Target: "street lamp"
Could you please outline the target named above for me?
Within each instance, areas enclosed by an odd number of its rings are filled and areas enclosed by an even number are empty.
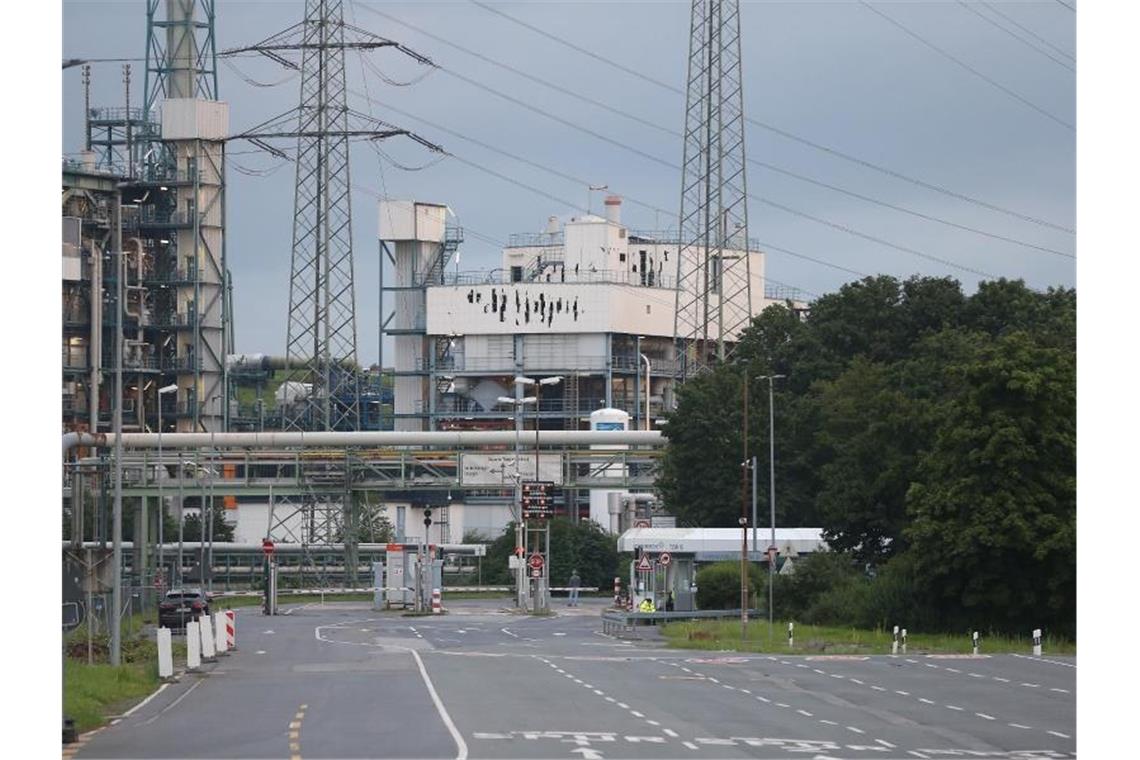
[[[774,380],[786,378],[786,375],[778,374],[758,376],[757,379],[768,380],[769,388],[769,411],[770,429],[769,433],[770,451],[770,544],[768,552],[769,560],[768,564],[769,574],[768,584],[769,610],[769,637],[771,641],[773,624],[773,581],[776,545],[775,532],[775,491],[774,468],[774,413],[773,386]]]
[[[537,397],[514,398],[499,396],[496,400],[501,404],[506,404],[514,407],[516,419],[515,470],[513,478],[515,482],[515,493],[511,511],[516,523],[516,547],[523,547],[523,530],[521,510],[521,486],[522,478],[520,468],[520,457],[521,407],[528,403],[537,403]],[[517,598],[517,606],[521,608],[525,607],[525,593],[524,589],[525,573],[523,568],[522,557],[518,557],[520,561],[516,570]],[[529,380],[525,378],[516,378],[516,385],[521,386],[520,380]]]
[[[158,462],[159,466],[158,491],[159,514],[158,525],[158,563],[159,571],[165,578],[164,553],[164,529],[163,525],[166,513],[162,490],[163,486],[162,481],[165,468],[162,458],[162,435],[163,431],[162,412],[162,396],[175,392],[179,389],[175,383],[158,389]]]

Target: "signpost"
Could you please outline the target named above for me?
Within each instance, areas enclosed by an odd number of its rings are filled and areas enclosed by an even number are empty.
[[[267,539],[263,539],[262,546],[262,550],[264,554],[267,558],[271,558],[275,551],[275,545],[271,539],[265,538]]]

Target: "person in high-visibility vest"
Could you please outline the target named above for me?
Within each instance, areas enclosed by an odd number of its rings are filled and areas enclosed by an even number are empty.
[[[655,612],[655,606],[653,600],[650,598],[646,598],[639,604],[639,612]]]

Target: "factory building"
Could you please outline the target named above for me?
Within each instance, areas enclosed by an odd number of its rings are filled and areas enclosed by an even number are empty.
[[[588,214],[562,221],[550,216],[542,232],[511,234],[499,267],[488,273],[458,272],[448,266],[456,234],[444,205],[409,201],[380,202],[380,235],[394,273],[381,293],[394,302],[386,333],[394,338],[395,424],[396,430],[591,429],[591,415],[607,409],[606,424],[646,430],[657,429],[664,412],[672,409],[681,366],[674,342],[678,233],[632,230],[621,222],[621,197],[608,196],[604,216]],[[450,502],[452,532],[501,526],[508,520],[510,493],[465,504]],[[774,303],[799,302],[797,294],[765,289],[765,255],[752,240],[746,249],[726,252],[725,256],[748,256],[752,314]],[[558,510],[573,517],[587,516],[587,494],[565,493]],[[548,385],[517,385],[515,377],[553,381]],[[520,403],[524,397],[537,396],[536,401]],[[593,496],[604,504],[604,493]]]

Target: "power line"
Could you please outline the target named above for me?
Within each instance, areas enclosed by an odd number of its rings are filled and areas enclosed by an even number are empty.
[[[955,268],[993,279],[997,278],[992,274],[925,253],[916,249],[894,243],[858,230],[850,226],[830,221],[792,208],[762,196],[757,196],[750,193],[748,198],[769,206],[872,242]],[[480,89],[494,94],[520,106],[627,151],[634,153],[654,162],[679,172],[681,167],[667,160],[601,134],[593,130],[558,116],[464,76],[441,67],[442,71],[468,82]],[[532,190],[558,202],[566,202],[543,191],[502,176],[492,170],[477,166],[488,172]],[[471,163],[451,153],[461,163]]]
[[[1068,253],[979,229],[913,210],[833,185],[754,158],[748,158],[749,163],[804,182],[922,219],[998,240],[1068,258],[1076,258]],[[365,7],[371,12],[441,43],[546,87],[680,139],[682,135],[678,132],[621,109],[609,105],[469,49],[408,23],[377,10]],[[436,125],[430,125],[466,140],[475,142],[483,147],[581,184],[588,184],[585,180],[565,175],[472,139]],[[431,123],[396,109],[391,109],[427,123]],[[507,97],[497,90],[488,90],[497,95]],[[644,205],[634,199],[630,198],[633,203]],[[665,210],[649,207],[658,212]]]
[[[1037,40],[1063,57],[1075,63],[1075,56],[1032,31],[1032,30],[1021,24],[992,4],[983,0],[980,4],[984,6],[993,13],[1001,17],[1016,27]]]
[[[897,20],[876,8],[864,0],[858,0],[862,5],[926,47],[932,50],[1026,106],[1070,130],[1075,131],[1074,126],[1033,103],[1013,90],[1005,86],[914,32]]]
[[[1059,59],[1053,55],[1015,33],[993,19],[988,17],[975,8],[966,3],[959,0],[958,4],[971,13],[975,15],[992,26],[1000,30],[1009,36],[1020,42],[1027,47],[1044,56],[1071,72],[1075,74],[1075,69],[1068,63]]]
[[[1070,5],[1062,0],[1056,0],[1058,3],[1071,11],[1076,12],[1074,6]]]
[[[861,158],[750,117],[745,116],[745,121],[789,140],[828,154],[834,157],[911,184],[935,192],[1031,223],[1075,235],[1075,230],[1029,215],[1006,208],[950,189],[944,186],[913,177],[879,164]],[[468,0],[473,4],[547,39],[651,84],[680,95],[685,95],[681,89],[624,65],[614,60],[578,45],[477,0]]]

